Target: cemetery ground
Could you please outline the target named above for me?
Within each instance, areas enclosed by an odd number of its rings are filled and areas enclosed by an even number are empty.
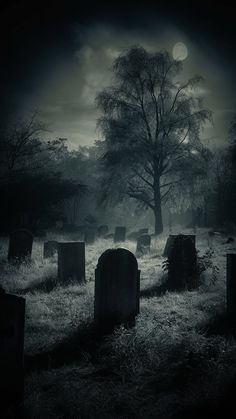
[[[140,313],[136,319],[136,326],[130,329],[118,328],[111,335],[99,336],[93,325],[94,293],[94,271],[99,257],[107,248],[124,247],[135,253],[136,242],[113,243],[111,239],[99,239],[94,244],[86,246],[86,283],[82,285],[72,283],[64,286],[57,283],[57,256],[43,260],[43,242],[47,240],[75,240],[75,237],[48,235],[44,240],[35,238],[31,262],[17,266],[6,261],[8,239],[0,239],[1,283],[7,291],[26,298],[25,349],[25,402],[24,413],[16,412],[9,413],[9,417],[42,418],[86,418],[141,418],[211,418],[217,413],[234,418],[234,412],[230,410],[234,405],[234,385],[236,381],[236,326],[226,318],[226,253],[235,252],[235,243],[226,243],[227,237],[220,235],[211,238],[213,253],[208,258],[208,267],[202,274],[200,287],[193,291],[159,293],[159,287],[165,276],[162,266],[164,260],[163,255],[167,234],[151,240],[151,253],[138,258],[138,266],[141,271]],[[209,249],[207,229],[197,229],[196,245],[200,257]],[[185,234],[194,234],[189,230],[180,230]]]

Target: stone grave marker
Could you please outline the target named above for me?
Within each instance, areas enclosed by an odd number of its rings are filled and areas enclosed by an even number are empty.
[[[85,230],[84,238],[85,242],[88,246],[88,244],[93,244],[95,241],[97,231],[96,227],[92,227],[93,226],[89,227],[86,227]]]
[[[25,300],[26,299],[2,292],[0,294],[0,372],[0,379],[1,413],[10,410],[19,406],[23,403],[24,395],[24,332],[25,310]]]
[[[33,236],[31,232],[25,229],[17,229],[10,234],[9,242],[8,255],[8,260],[11,261],[17,261],[30,260],[31,258],[32,249],[33,241]]]
[[[102,225],[98,227],[98,237],[102,238],[107,235],[109,230],[107,225]]]
[[[114,241],[115,242],[120,242],[125,241],[126,237],[126,227],[122,226],[119,226],[115,228]]]
[[[142,234],[144,235],[139,236],[137,240],[136,255],[136,257],[139,257],[147,254],[150,253],[151,237],[151,236],[147,234]]]
[[[192,236],[182,235],[178,235],[175,239],[173,245],[170,249],[168,259],[168,287],[172,290],[194,289],[198,285],[199,281],[199,276],[197,270],[197,255],[195,245],[195,238]]]
[[[44,258],[50,258],[54,256],[57,252],[58,242],[56,241],[48,241],[44,243],[44,247],[43,254]]]
[[[164,257],[168,257],[176,239],[179,235],[169,235],[166,242],[164,250],[162,256]],[[195,246],[195,241],[196,241],[195,237],[197,237],[194,235],[180,235],[182,236],[191,238]]]
[[[141,228],[143,229],[139,229],[138,233],[140,236],[146,234],[148,234],[149,229],[147,228]]]
[[[236,254],[231,253],[227,253],[227,285],[226,289],[227,297],[227,310],[228,314],[234,322],[235,320],[236,322]]]
[[[66,242],[64,243],[58,243],[58,278],[61,283],[65,283],[75,281],[81,283],[85,281],[85,242]]]
[[[100,256],[95,272],[95,290],[94,313],[94,318],[99,328],[104,331],[111,331],[117,325],[124,324],[127,326],[133,326],[135,323],[135,317],[139,312],[140,277],[137,261],[134,255],[129,251],[122,248],[116,249],[109,249]]]
[[[79,240],[84,241],[85,232],[86,226],[82,225],[79,225],[77,228],[77,236]]]

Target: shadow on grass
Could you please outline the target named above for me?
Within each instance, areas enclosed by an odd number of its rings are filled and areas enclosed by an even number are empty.
[[[67,285],[78,285],[78,283],[72,282],[61,283],[57,278],[53,277],[49,277],[40,282],[36,282],[25,288],[15,290],[16,293],[21,294],[32,293],[36,293],[40,292],[49,293],[58,287],[65,288],[69,286]],[[83,293],[84,292],[79,293],[82,295]],[[79,295],[78,292],[77,295]]]
[[[93,357],[96,362],[96,353],[107,335],[110,335],[114,330],[114,328],[107,330],[100,329],[95,322],[81,326],[73,333],[64,339],[49,350],[35,355],[25,355],[25,371],[28,373],[37,370],[56,368],[71,364],[80,362],[84,357],[84,355]]]
[[[228,315],[226,311],[224,310],[217,314],[213,317],[207,323],[202,326],[200,326],[200,330],[202,334],[203,333],[208,337],[218,335],[226,337],[231,336],[236,337],[236,319],[234,319]]]
[[[169,292],[169,286],[167,282],[165,282],[160,285],[155,284],[148,288],[146,288],[140,291],[140,295],[141,299],[143,297],[149,298],[156,296],[161,296],[167,292],[168,290]]]
[[[35,283],[25,288],[16,291],[20,294],[30,293],[39,292],[46,292],[48,293],[54,290],[59,284],[56,278],[54,277],[48,277],[50,278],[46,278],[44,281]]]

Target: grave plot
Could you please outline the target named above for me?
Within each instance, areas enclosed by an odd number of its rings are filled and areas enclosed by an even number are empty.
[[[174,242],[170,248],[169,252],[168,261],[168,287],[172,290],[176,290],[193,289],[199,285],[199,276],[197,266],[197,255],[195,245],[195,237],[193,240],[192,236],[179,235],[174,238]]]
[[[126,227],[120,226],[119,226],[115,228],[114,241],[115,242],[121,242],[125,241],[126,237]]]
[[[227,256],[227,289],[226,293],[227,297],[227,309],[228,315],[231,320],[236,323],[236,253],[228,253]]]
[[[57,252],[58,246],[58,242],[56,241],[48,241],[44,243],[43,254],[44,258],[50,258],[54,256]]]
[[[19,261],[30,260],[31,258],[32,249],[33,241],[33,237],[32,233],[25,229],[20,229],[13,231],[10,235],[9,241],[8,256],[8,260],[11,261]]]
[[[118,249],[110,249],[104,252],[99,259],[95,273],[95,286],[94,317],[99,328],[106,330],[112,329],[115,326],[123,323],[127,325],[135,323],[135,317],[139,311],[140,272],[138,268],[137,262],[135,257],[132,253],[125,249],[120,248]]]
[[[22,406],[24,395],[24,332],[25,310],[25,300],[26,299],[2,292],[0,294],[0,372],[1,370],[0,379],[1,413],[5,411],[11,412],[11,409]]]
[[[138,257],[140,257],[146,255],[150,253],[151,240],[151,236],[147,234],[142,234],[144,235],[139,236],[137,240],[136,255]]]
[[[85,280],[85,242],[69,242],[67,243],[58,243],[58,278],[61,283],[64,284],[68,282],[74,282],[83,283]]]

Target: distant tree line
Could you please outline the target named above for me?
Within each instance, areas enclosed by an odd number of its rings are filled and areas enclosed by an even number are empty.
[[[182,62],[172,59],[166,51],[151,54],[141,47],[134,47],[123,52],[113,63],[114,84],[97,94],[96,103],[102,113],[98,123],[101,137],[92,147],[79,147],[74,150],[69,150],[65,139],[47,140],[47,130],[34,113],[27,121],[13,123],[7,127],[0,129],[0,232],[8,231],[17,226],[27,226],[35,231],[52,227],[57,219],[62,219],[71,227],[85,222],[93,224],[106,221],[112,224],[113,220],[122,220],[122,213],[127,223],[145,213],[153,220],[155,235],[163,232],[163,216],[166,223],[168,214],[172,214],[172,223],[186,213],[191,215],[189,226],[223,227],[236,225],[236,115],[232,121],[225,147],[210,149],[203,145],[200,138],[201,130],[205,122],[211,120],[211,112],[203,107],[203,103],[197,92],[197,88],[202,78],[198,76],[183,82],[181,78]]]

